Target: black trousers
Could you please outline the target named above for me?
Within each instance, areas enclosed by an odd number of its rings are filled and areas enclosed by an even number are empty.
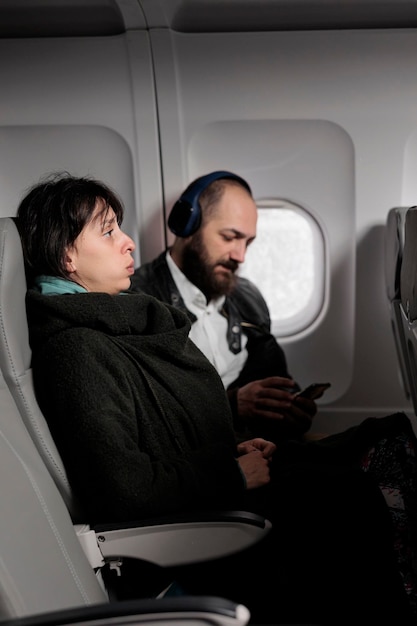
[[[264,540],[251,548],[233,556],[177,571],[177,578],[187,593],[217,595],[245,604],[251,611],[253,624],[325,624],[390,623],[398,625],[414,623],[401,579],[398,570],[394,551],[391,521],[384,499],[377,486],[359,469],[321,464],[313,467],[309,464],[295,463],[274,473],[270,485],[259,490],[248,491],[245,504],[246,509],[265,514],[273,523],[273,529]]]
[[[404,432],[416,443],[410,423],[403,414],[395,414],[386,418],[365,420],[360,426],[313,444],[287,442],[278,448],[271,466],[271,481],[266,487],[245,492],[244,497],[227,503],[227,508],[257,512],[271,520],[273,528],[263,540],[249,549],[229,557],[175,570],[156,571],[148,579],[159,591],[163,585],[175,578],[185,593],[220,596],[245,604],[252,613],[251,624],[327,624],[331,625],[367,623],[372,624],[386,623],[398,626],[417,623],[412,613],[399,571],[394,546],[393,526],[388,508],[375,478],[360,469],[359,460],[362,454],[382,438],[390,438]],[[142,588],[143,574],[142,565],[130,563],[131,596],[136,597],[135,590]],[[129,589],[124,575],[123,587]]]

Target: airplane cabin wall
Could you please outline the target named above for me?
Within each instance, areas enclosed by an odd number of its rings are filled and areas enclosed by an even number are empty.
[[[293,375],[302,385],[330,380],[333,386],[321,401],[315,429],[333,432],[370,416],[403,410],[413,414],[401,386],[385,293],[383,260],[385,219],[391,206],[417,203],[416,177],[417,85],[414,60],[417,53],[417,33],[413,30],[337,31],[188,34],[160,30],[151,31],[159,109],[162,165],[168,208],[190,180],[213,169],[230,169],[247,178],[257,198],[285,198],[310,210],[323,223],[329,246],[328,258],[330,275],[327,308],[310,332],[282,340]]]
[[[0,39],[0,194],[2,215],[14,214],[24,191],[45,175],[60,170],[66,170],[75,176],[89,175],[104,180],[119,193],[126,207],[124,226],[137,243],[136,259],[139,263],[140,253],[150,255],[156,251],[142,232],[149,228],[154,232],[159,231],[161,242],[164,237],[164,223],[157,213],[162,201],[157,119],[149,38],[145,30],[107,37],[87,37]]]
[[[310,210],[324,228],[328,249],[329,277],[325,310],[309,331],[282,342],[294,377],[303,385],[328,380],[333,384],[321,402],[315,430],[336,431],[371,415],[381,415],[402,409],[413,414],[401,386],[384,285],[383,256],[384,223],[390,207],[417,203],[417,180],[414,174],[417,158],[417,81],[414,61],[417,51],[417,30],[336,31],[235,33],[182,33],[163,28],[149,28],[135,15],[134,26],[121,35],[88,37],[0,39],[0,214],[13,215],[24,190],[50,170],[67,169],[76,175],[90,174],[106,181],[119,192],[126,206],[125,229],[136,238],[136,262],[150,260],[165,246],[164,215],[190,180],[213,169],[232,169],[249,180],[256,198],[286,198]]]

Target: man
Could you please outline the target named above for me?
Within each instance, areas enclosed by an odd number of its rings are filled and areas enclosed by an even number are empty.
[[[190,337],[216,368],[227,391],[235,420],[235,427],[238,432],[260,436],[274,440],[289,436],[301,437],[309,428],[317,407],[312,400],[295,396],[298,387],[289,374],[285,354],[270,332],[270,314],[264,298],[253,283],[237,275],[238,266],[244,261],[247,248],[256,237],[257,208],[248,183],[240,177],[228,171],[216,171],[196,179],[187,188],[173,207],[167,223],[176,237],[171,248],[165,251],[154,260],[136,269],[132,281],[132,290],[145,292],[186,312],[192,323]]]

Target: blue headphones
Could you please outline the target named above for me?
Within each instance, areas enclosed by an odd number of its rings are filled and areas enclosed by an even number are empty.
[[[232,179],[237,181],[251,193],[251,190],[247,182],[239,176],[227,171],[216,171],[209,174],[199,177],[189,185],[180,197],[175,203],[168,218],[168,226],[173,233],[179,237],[185,238],[191,235],[197,231],[201,223],[201,208],[199,202],[199,198],[202,192],[214,181],[220,179]]]

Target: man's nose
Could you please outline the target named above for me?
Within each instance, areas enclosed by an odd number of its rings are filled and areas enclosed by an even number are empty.
[[[231,258],[235,261],[239,263],[243,263],[245,259],[246,249],[246,245],[244,241],[238,241],[237,243],[236,241],[231,254]]]

